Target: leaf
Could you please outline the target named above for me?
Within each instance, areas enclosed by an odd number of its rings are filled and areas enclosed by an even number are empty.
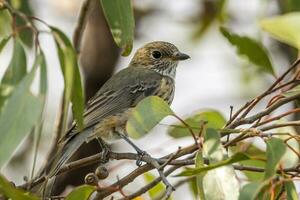
[[[227,165],[208,171],[203,178],[203,184],[205,199],[217,199],[234,200],[238,198],[239,192],[239,183],[236,177],[233,167],[231,165]],[[203,155],[204,158],[208,159],[209,163],[208,167],[209,166],[219,162],[227,159],[227,155],[225,150],[221,144],[220,137],[219,133],[216,130],[208,128],[204,134]]]
[[[27,71],[27,67],[26,56],[25,51],[19,39],[15,39],[14,41],[13,52],[12,58],[8,67],[1,82],[1,85],[5,84],[6,85],[15,85],[19,83],[25,75]]]
[[[198,193],[201,200],[205,200],[206,198],[205,199],[204,188],[203,181],[205,174],[203,173],[196,175],[196,181],[197,189],[197,193]],[[204,158],[203,160],[202,152],[199,150],[196,155],[196,159],[195,162],[196,162],[195,166],[196,168],[200,168],[205,166],[204,163]]]
[[[157,196],[161,194],[164,190],[164,186],[161,182],[159,183],[148,191],[150,198],[153,199],[157,198]],[[144,176],[144,178],[147,184],[148,184],[155,180],[157,178],[154,175],[148,172],[143,174]],[[167,198],[170,200],[171,200],[171,198]]]
[[[236,34],[229,32],[229,30],[221,26],[220,30],[223,35],[231,44],[237,48],[238,54],[247,58],[249,62],[250,62],[256,65],[261,72],[264,72],[273,75],[275,75],[275,73],[266,49],[262,46],[262,44],[255,40],[246,36],[240,36]]]
[[[156,96],[152,96],[146,98],[139,102],[137,106],[134,109],[126,125],[126,130],[130,137],[135,138],[139,138],[147,133],[165,117],[174,114],[167,103],[162,99]]]
[[[10,35],[12,32],[12,28],[11,26],[12,22],[12,18],[9,12],[5,9],[0,9],[0,38],[2,37],[6,37]]]
[[[0,42],[0,53],[1,53],[3,49],[11,37],[4,37]]]
[[[1,81],[0,90],[0,112],[1,110],[3,105],[6,100],[10,95],[14,88],[23,78],[26,75],[27,71],[27,61],[25,51],[22,45],[20,40],[17,38],[15,40],[14,38],[13,50],[13,54],[11,60],[7,69]]]
[[[12,93],[3,106],[2,111],[0,114],[0,128],[1,132],[0,149],[0,169],[9,158],[16,149],[19,144],[26,135],[32,128],[38,120],[42,111],[42,98],[38,97],[32,95],[30,91],[30,87],[36,71],[37,66],[40,64],[41,58],[42,57],[38,56],[32,69],[16,87]]]
[[[40,83],[39,87],[40,87],[39,89],[40,95],[45,96],[47,91],[48,86],[47,71],[47,65],[45,56],[43,52],[41,52],[41,57],[42,61],[41,59],[40,72]]]
[[[75,188],[71,193],[67,195],[66,200],[76,200],[80,199],[81,200],[85,200],[89,199],[90,195],[95,191],[95,187],[90,185],[82,185],[80,186]]]
[[[286,14],[270,18],[261,20],[260,24],[262,28],[263,29],[269,33],[276,39],[282,42],[292,46],[298,49],[300,49],[300,38],[299,34],[300,30],[300,12],[294,12]]]
[[[184,120],[188,125],[192,128],[193,132],[198,133],[200,129],[200,125],[201,121],[203,122],[207,122],[206,127],[209,128],[218,129],[222,128],[225,124],[226,120],[222,114],[215,110],[209,109],[200,112]],[[174,124],[168,131],[168,132],[171,137],[178,138],[189,136],[191,136],[191,135],[188,129],[180,124]]]
[[[198,38],[202,37],[205,32],[211,27],[216,20],[220,21],[218,22],[223,22],[225,18],[224,7],[225,9],[226,0],[216,0],[214,1],[201,1],[201,4],[202,10],[198,20],[196,21],[200,22],[194,34],[193,33],[193,38],[197,39]]]
[[[241,152],[246,153],[248,156],[258,158],[260,159],[254,159],[246,160],[239,162],[239,164],[248,166],[252,167],[256,167],[265,168],[266,153],[262,150],[256,147],[254,144],[246,142],[239,142],[236,147],[232,147],[229,149],[233,152]],[[249,181],[259,181],[263,180],[264,176],[264,174],[260,172],[245,171],[241,172],[247,177]]]
[[[189,169],[184,171],[179,174],[179,176],[191,176],[199,174],[214,169],[231,164],[236,163],[242,161],[251,159],[250,157],[243,153],[237,153],[235,154],[229,158],[213,164],[208,165],[208,166],[197,168],[191,169],[190,167]]]
[[[287,91],[283,92],[283,95],[286,97],[290,97],[296,95],[300,93],[300,85],[297,85],[297,86]]]
[[[127,56],[129,55],[132,49],[132,46],[134,34],[134,23],[135,25],[134,19],[131,2],[130,0],[113,0],[115,1],[107,0],[101,0],[103,11],[106,19],[110,28],[113,38],[117,45],[121,48],[123,48],[123,52],[122,55]]]
[[[282,157],[285,153],[286,149],[286,147],[284,143],[281,139],[276,138],[272,138],[266,141],[267,147],[267,149],[266,153],[267,159],[265,175],[265,179],[267,179],[271,177],[276,173],[277,167]]]
[[[65,87],[64,94],[64,100],[67,104],[70,100],[72,103],[72,109],[75,120],[79,129],[83,129],[83,121],[84,101],[84,97],[79,68],[77,61],[76,53],[71,43],[65,34],[55,27],[51,27],[55,40],[57,48],[61,69],[63,74]],[[64,112],[67,112],[67,105]]]
[[[0,194],[2,194],[9,198],[13,200],[38,200],[39,198],[32,195],[27,192],[14,188],[10,182],[6,180],[6,178],[1,175],[0,176]]]
[[[264,183],[254,182],[250,183],[249,183],[243,186],[240,192],[239,200],[255,200],[258,198],[256,198],[264,186]]]
[[[287,200],[298,200],[298,194],[296,190],[295,183],[294,185],[293,181],[285,181],[284,184],[285,189],[286,193]]]

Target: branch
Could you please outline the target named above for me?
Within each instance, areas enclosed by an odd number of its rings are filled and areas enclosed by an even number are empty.
[[[88,8],[89,10],[91,0],[85,0],[82,5],[81,8],[78,21],[77,22],[76,29],[75,27],[73,38],[73,43],[75,48],[78,54],[79,52],[80,54],[80,45],[82,37],[86,24],[88,12]]]

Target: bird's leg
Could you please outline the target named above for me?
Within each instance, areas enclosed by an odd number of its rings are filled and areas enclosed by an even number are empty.
[[[136,162],[137,167],[138,166],[141,166],[142,162],[141,160],[143,157],[144,155],[145,157],[146,152],[142,150],[130,140],[128,136],[124,134],[117,131],[116,133],[123,139],[131,146],[133,147],[139,156],[139,157]]]
[[[101,149],[102,156],[101,161],[101,163],[107,163],[109,160],[109,154],[111,150],[110,149],[106,143],[107,142],[103,141],[100,137],[98,137],[96,138]]]

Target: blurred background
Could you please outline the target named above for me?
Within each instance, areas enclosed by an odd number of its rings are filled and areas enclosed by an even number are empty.
[[[268,50],[277,74],[281,73],[296,57],[296,53],[290,48],[272,40],[263,33],[259,26],[259,20],[263,18],[300,9],[300,3],[296,0],[253,0],[249,1],[239,0],[194,0],[176,1],[162,0],[158,1],[144,0],[133,1],[136,24],[134,45],[132,53],[127,57],[120,56],[120,51],[114,43],[100,7],[99,1],[93,1],[81,44],[80,61],[83,80],[85,87],[86,97],[90,98],[112,74],[127,66],[136,49],[149,41],[161,40],[173,43],[182,51],[190,55],[192,59],[180,63],[177,73],[176,82],[176,94],[171,108],[180,116],[184,118],[200,110],[210,108],[220,111],[227,118],[229,117],[230,107],[237,108],[266,88],[274,78],[261,73],[250,63],[236,54],[235,50],[222,35],[219,31],[220,23],[224,24],[236,33],[249,36],[263,42]],[[63,79],[60,72],[59,62],[57,58],[55,45],[51,36],[43,33],[40,37],[41,44],[47,56],[49,85],[45,125],[38,156],[38,168],[42,165],[49,150],[58,114],[63,87]],[[72,39],[82,1],[83,0],[27,0],[23,10],[62,30]],[[167,118],[149,134],[135,143],[154,156],[161,156],[174,151],[180,146],[185,146],[192,142],[192,138],[174,139],[167,135],[168,124],[174,123],[175,120]],[[17,184],[23,183],[23,176],[29,176],[31,167],[32,159],[30,152],[32,148],[31,136],[28,137],[16,152],[14,157],[4,169],[3,173]],[[121,177],[136,167],[134,162],[119,161],[109,163],[110,177],[103,182],[103,186],[117,180],[117,176]],[[70,173],[61,177],[66,183],[82,184],[84,175],[96,167],[92,167]],[[85,146],[74,159],[93,154],[99,151],[96,144],[91,143]],[[11,49],[7,48],[0,56],[0,66],[7,66],[11,56]],[[192,195],[188,198],[184,192],[189,186],[181,186],[173,195],[174,199],[193,199]],[[122,141],[112,144],[113,151],[134,151]],[[127,187],[128,191],[135,191],[137,182]],[[6,67],[0,67],[0,77],[2,77]],[[32,55],[28,55],[28,59],[32,63]],[[30,38],[28,44],[30,49]],[[141,177],[140,182],[144,181]]]

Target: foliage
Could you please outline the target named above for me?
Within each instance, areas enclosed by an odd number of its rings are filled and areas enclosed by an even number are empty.
[[[141,195],[147,191],[152,200],[165,195],[169,198],[171,194],[168,182],[166,177],[176,170],[181,169],[173,179],[179,183],[188,183],[195,197],[208,200],[213,199],[282,199],[285,195],[287,199],[298,199],[294,180],[299,177],[299,138],[292,126],[299,126],[299,121],[282,120],[287,116],[299,112],[299,108],[294,108],[284,112],[279,109],[285,104],[299,100],[300,96],[299,87],[299,74],[290,74],[300,64],[299,59],[282,75],[277,77],[267,50],[259,40],[231,32],[228,28],[221,27],[220,32],[237,51],[237,53],[256,66],[258,71],[273,75],[277,79],[266,91],[252,99],[239,109],[231,113],[228,120],[219,111],[211,109],[199,111],[192,115],[182,119],[173,111],[167,103],[160,98],[154,96],[145,98],[135,107],[126,125],[127,132],[131,138],[139,138],[147,134],[163,119],[168,116],[175,117],[179,122],[170,126],[168,132],[172,139],[190,139],[194,141],[190,146],[182,147],[171,154],[155,159],[146,153],[143,156],[131,153],[122,153],[108,152],[108,159],[132,159],[146,164],[108,186],[98,185],[81,185],[73,190],[65,199],[89,199],[94,192],[104,198],[118,192],[123,195],[123,188],[139,176],[143,174],[146,184],[135,193],[131,194],[132,199],[144,199]],[[47,73],[48,67],[44,53],[39,43],[38,34],[42,31],[34,23],[37,19],[30,17],[32,13],[28,4],[18,0],[11,1],[13,6],[0,0],[0,32],[0,53],[12,43],[13,48],[11,60],[5,71],[0,87],[0,127],[1,131],[0,150],[0,167],[4,166],[10,159],[22,141],[29,133],[40,132],[43,122],[45,101],[48,90]],[[41,21],[46,26],[46,30],[53,36],[64,82],[64,88],[62,104],[61,133],[66,129],[69,106],[72,105],[73,115],[79,129],[83,128],[84,97],[78,60],[78,56],[69,39],[61,30]],[[115,42],[123,51],[123,55],[129,55],[132,49],[134,34],[134,21],[132,5],[130,0],[101,0],[103,11]],[[299,31],[299,13],[297,12],[261,20],[261,27],[280,41],[300,49]],[[198,34],[201,35],[217,20],[223,23],[226,0],[216,1],[205,4],[214,8],[214,13],[204,13],[206,18],[202,22]],[[0,194],[12,199],[39,199],[34,195],[15,187],[1,175],[0,180]],[[95,155],[69,164],[64,170],[99,162],[99,156]],[[29,71],[27,58],[31,51],[34,55],[35,61]],[[32,86],[33,80],[39,76],[38,92],[32,92]],[[258,139],[267,148],[259,148],[248,139]],[[35,179],[21,187],[30,190],[30,184],[37,184]],[[238,180],[240,175],[237,171],[244,174],[248,182]],[[254,109],[258,103],[265,104],[264,110]],[[148,171],[155,168],[159,173],[158,178]],[[41,134],[35,134],[35,146],[37,146]],[[16,28],[28,24],[30,31]],[[275,114],[274,110],[284,113]]]

